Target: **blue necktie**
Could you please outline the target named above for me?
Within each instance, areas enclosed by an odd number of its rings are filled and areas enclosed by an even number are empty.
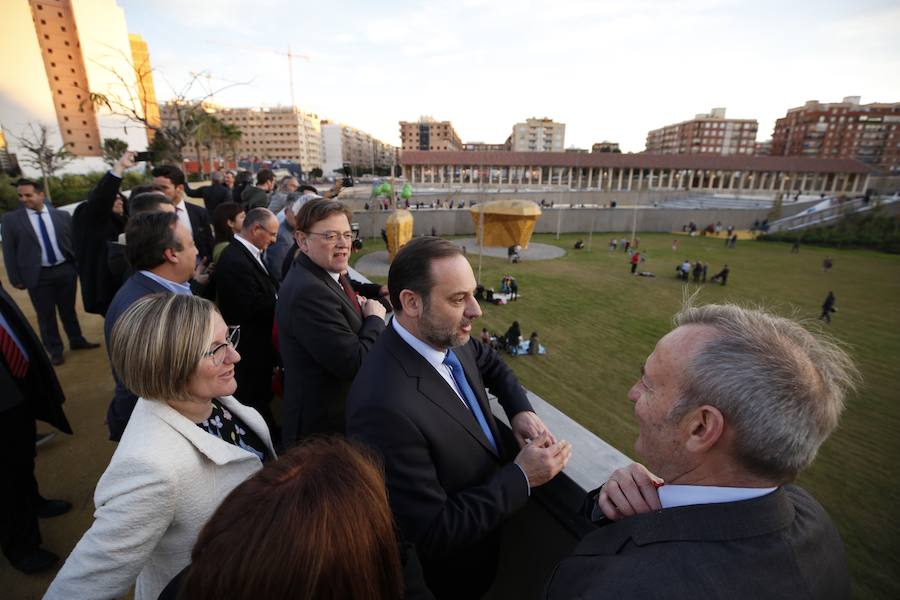
[[[38,219],[40,232],[43,244],[45,248],[48,260],[51,266],[55,265],[58,259],[52,245],[47,228],[42,217],[44,213],[43,211],[36,212]]]
[[[451,369],[452,375],[463,397],[496,454],[497,450],[497,446],[484,414],[475,394],[468,382],[459,360],[451,348],[442,362]]]

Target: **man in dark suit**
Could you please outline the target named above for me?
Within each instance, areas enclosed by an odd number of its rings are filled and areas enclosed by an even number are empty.
[[[109,248],[111,242],[116,242],[125,227],[124,204],[120,193],[120,189],[125,170],[134,166],[134,152],[126,151],[90,192],[86,201],[77,207],[73,215],[73,241],[81,288],[83,305],[86,312],[105,315],[110,302],[122,283],[122,279],[112,272],[109,266]]]
[[[89,342],[83,337],[75,309],[77,286],[77,273],[74,263],[75,257],[72,244],[72,218],[68,213],[46,206],[42,185],[23,178],[17,182],[17,191],[22,207],[7,214],[3,219],[2,244],[7,274],[13,286],[19,289],[27,289],[37,315],[42,341],[54,365],[64,364],[63,344],[59,334],[56,317],[57,310],[73,350],[97,348],[99,344]]]
[[[635,448],[651,471],[637,464],[616,471],[601,489],[594,492],[588,506],[603,525],[583,539],[572,556],[558,566],[547,588],[547,598],[648,598],[687,599],[711,597],[735,599],[778,598],[850,598],[850,580],[842,542],[827,513],[805,490],[789,483],[811,462],[820,446],[837,425],[846,395],[859,377],[849,357],[834,344],[787,319],[729,304],[685,308],[676,318],[677,328],[661,339],[642,369],[642,376],[628,393],[640,428]]]
[[[12,298],[0,284],[0,418],[3,422],[4,448],[0,456],[0,475],[4,482],[4,491],[0,496],[0,540],[3,553],[15,568],[27,574],[49,569],[60,559],[57,555],[42,548],[38,519],[60,515],[70,510],[71,504],[65,501],[44,499],[40,494],[34,474],[36,419],[47,422],[65,433],[73,433],[61,406],[65,398],[56,376],[33,330]]]
[[[194,198],[202,198],[209,218],[211,218],[216,207],[220,204],[231,200],[232,194],[231,188],[225,185],[225,174],[219,171],[211,173],[211,185],[201,187],[197,189],[191,189],[187,183],[185,183],[185,192],[187,196]]]
[[[127,243],[125,251],[133,272],[114,297],[107,312],[104,324],[104,333],[108,348],[112,331],[120,316],[137,300],[150,294],[165,293],[191,294],[188,282],[193,274],[197,251],[190,233],[179,221],[175,213],[164,211],[152,211],[133,215],[126,228]],[[125,387],[114,371],[115,392],[107,412],[107,423],[111,440],[117,441],[121,438],[137,400],[137,396]]]
[[[237,233],[222,253],[217,263],[215,281],[217,302],[226,324],[240,326],[242,360],[235,365],[235,376],[238,386],[235,395],[243,404],[253,407],[264,417],[275,440],[279,437],[271,409],[273,367],[276,362],[276,351],[272,340],[275,309],[278,290],[278,279],[268,272],[260,256],[276,239],[278,228],[277,218],[266,208],[255,208],[246,213],[241,232]]]
[[[386,288],[373,284],[359,284],[346,276],[353,235],[349,225],[353,215],[345,205],[334,200],[315,199],[306,203],[297,214],[295,236],[300,252],[282,285],[276,315],[281,353],[285,371],[283,425],[283,440],[286,447],[298,439],[299,434],[340,433],[345,430],[345,404],[348,390],[365,357],[384,328],[385,307],[377,300],[386,293]]]
[[[428,588],[439,598],[478,598],[488,590],[495,576],[502,522],[526,504],[531,488],[547,483],[565,466],[572,452],[569,443],[555,440],[534,412],[514,374],[491,348],[470,337],[472,321],[482,314],[474,295],[476,284],[470,265],[459,247],[443,239],[426,237],[414,239],[402,248],[390,266],[388,284],[395,317],[367,357],[353,384],[347,403],[347,434],[375,448],[383,455],[389,501],[403,536],[414,543],[422,560]],[[485,385],[500,399],[520,448],[505,448],[489,406]]]
[[[184,190],[186,183],[184,173],[177,167],[170,165],[156,166],[152,171],[153,181],[171,201],[175,208],[180,222],[186,226],[192,233],[200,261],[208,265],[212,261],[213,240],[209,217],[205,208],[186,202]]]

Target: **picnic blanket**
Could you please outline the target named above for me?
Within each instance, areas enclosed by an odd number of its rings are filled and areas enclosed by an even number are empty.
[[[529,340],[524,340],[515,347],[511,347],[508,349],[511,355],[515,356],[524,355],[528,355],[529,345]],[[541,344],[539,344],[538,354],[542,355],[546,354],[546,348]]]

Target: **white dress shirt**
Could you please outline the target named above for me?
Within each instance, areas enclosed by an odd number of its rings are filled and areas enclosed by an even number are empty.
[[[459,398],[465,407],[467,411],[471,410],[465,401],[453,377],[450,367],[443,362],[447,354],[447,351],[437,350],[417,338],[402,326],[395,317],[391,321],[395,330],[401,338],[405,341],[430,364],[447,383]]]
[[[38,239],[41,249],[41,267],[51,267],[65,262],[65,258],[59,247],[54,226],[47,206],[45,205],[40,214],[36,211],[30,208],[26,209],[29,216],[29,220]],[[40,231],[39,218],[41,219],[46,227],[52,248],[55,254],[57,260],[53,264],[49,260],[47,250],[42,236]]]
[[[180,203],[175,205],[176,213],[180,223],[184,225],[192,237],[193,233],[192,225],[186,206],[186,202],[182,196]]]
[[[235,234],[234,239],[243,245],[251,254],[264,271],[268,273],[268,270],[265,266],[261,258],[261,250],[250,242],[243,238],[242,238],[240,234]]]

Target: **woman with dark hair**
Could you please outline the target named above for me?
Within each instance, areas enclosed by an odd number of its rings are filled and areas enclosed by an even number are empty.
[[[235,202],[223,202],[214,209],[213,216],[213,226],[215,236],[213,254],[213,263],[217,262],[224,248],[227,247],[234,235],[240,231],[242,227],[245,215],[243,207],[239,204]]]
[[[381,469],[376,459],[363,447],[338,437],[319,437],[302,443],[237,487],[229,494],[202,529],[192,553],[192,564],[165,589],[160,599],[189,598],[193,600],[228,598],[232,600],[332,599],[357,598],[373,599],[432,598],[422,582],[421,570],[410,545],[409,555],[399,548]]]

